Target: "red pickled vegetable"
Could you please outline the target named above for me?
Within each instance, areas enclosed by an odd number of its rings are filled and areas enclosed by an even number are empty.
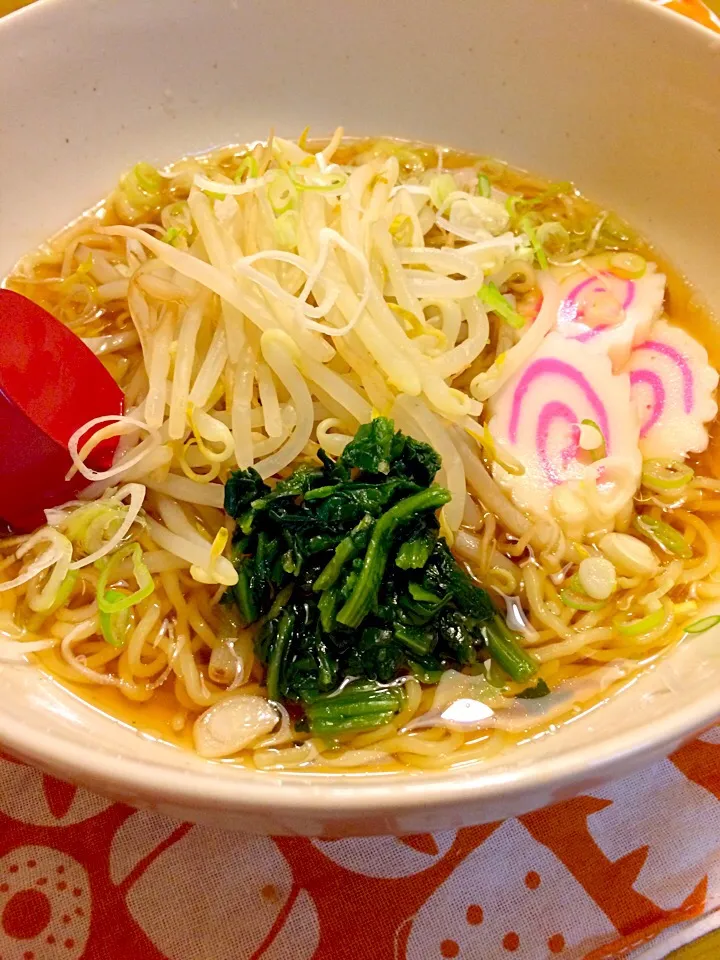
[[[64,478],[73,464],[66,447],[72,434],[92,418],[123,414],[123,394],[103,365],[75,334],[45,310],[25,297],[10,290],[0,289],[0,517],[16,531],[30,530],[45,522],[43,510],[74,498],[88,481],[77,473],[69,481]],[[88,465],[97,470],[105,470],[111,466],[117,442],[115,438],[101,442],[88,459]],[[89,430],[83,442],[90,438],[94,430]]]

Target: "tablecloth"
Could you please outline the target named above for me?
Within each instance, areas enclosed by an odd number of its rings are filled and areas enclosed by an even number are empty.
[[[0,960],[453,960],[552,960],[611,960],[628,955],[634,960],[660,960],[670,951],[720,926],[720,730],[718,726],[655,767],[586,795],[513,820],[438,834],[391,838],[318,840],[230,835],[114,804],[0,755]],[[720,22],[699,0],[655,0],[718,30]],[[720,957],[720,941],[706,954]]]
[[[720,725],[658,765],[629,778],[521,818],[456,831],[392,838],[321,840],[244,836],[171,821],[157,814],[114,804],[4,757],[0,761],[0,960],[319,960],[493,960],[504,957],[526,960],[611,960],[633,950],[635,960],[656,960],[674,946],[720,923]],[[638,950],[659,935],[660,942]]]

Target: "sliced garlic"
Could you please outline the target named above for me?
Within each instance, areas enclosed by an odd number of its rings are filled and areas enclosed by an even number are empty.
[[[616,590],[617,580],[615,567],[609,560],[603,557],[590,557],[581,561],[578,571],[579,581],[585,591],[592,599],[605,600]]]
[[[618,573],[625,576],[650,575],[656,572],[659,565],[658,561],[650,547],[644,542],[629,534],[615,532],[604,535],[599,543],[599,548],[605,556],[614,566]]]
[[[278,712],[272,703],[259,696],[238,694],[222,700],[210,707],[195,722],[193,730],[194,743],[197,753],[203,757],[213,759],[231,756],[249,746],[261,736],[268,734],[275,728],[280,719]]]
[[[236,678],[238,674],[242,669],[242,664],[231,642],[225,642],[212,649],[208,667],[208,675],[213,682],[224,685],[230,685]]]

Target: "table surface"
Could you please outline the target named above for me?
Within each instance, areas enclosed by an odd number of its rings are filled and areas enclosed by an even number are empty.
[[[720,954],[720,931],[716,931],[674,952],[668,956],[667,960],[716,960]]]
[[[717,960],[720,955],[720,929],[702,937],[692,943],[673,952],[667,956],[666,960]],[[42,2],[42,0],[0,0],[0,17],[10,13],[33,2]],[[696,14],[693,0],[665,0],[668,6],[692,16]],[[706,6],[720,16],[720,0],[705,0]],[[655,0],[655,2],[664,2],[664,0]]]

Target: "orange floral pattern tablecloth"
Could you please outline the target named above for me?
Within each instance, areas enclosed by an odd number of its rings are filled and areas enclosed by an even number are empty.
[[[683,942],[720,922],[720,725],[655,767],[587,794],[517,819],[433,835],[335,840],[241,836],[182,823],[110,802],[4,757],[0,761],[0,960],[452,960],[547,960],[611,960],[632,951],[637,960],[665,957],[664,943]]]
[[[652,769],[580,797],[514,820],[434,835],[330,841],[229,835],[116,805],[6,758],[0,758],[0,960],[452,960],[552,960],[610,960],[628,955],[635,960],[659,960],[676,947],[720,925],[720,730],[718,726]],[[699,0],[655,0],[716,30],[720,23]]]

